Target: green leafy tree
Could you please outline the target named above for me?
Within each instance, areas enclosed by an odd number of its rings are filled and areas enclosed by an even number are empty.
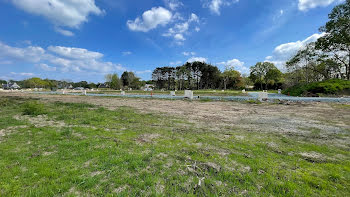
[[[237,88],[241,86],[242,86],[242,78],[240,73],[232,68],[227,68],[221,75],[223,80],[223,85],[225,90],[226,90],[228,86],[230,88],[228,89]]]
[[[327,33],[316,42],[316,48],[328,53],[331,53],[333,58],[341,65],[345,67],[345,74],[342,78],[350,79],[350,0],[346,0],[344,3],[334,7],[332,11],[329,15],[329,20],[326,25],[320,28],[321,32]]]
[[[268,85],[269,83],[272,87],[273,86],[278,83],[283,81],[282,76],[283,78],[283,76],[282,72],[278,70],[278,69],[273,63],[267,62],[258,62],[256,65],[251,67],[250,78],[254,83],[255,85],[259,84],[261,89],[263,89],[263,85],[265,85],[265,89],[268,89]]]
[[[113,74],[107,74],[105,77],[106,82],[108,83],[110,88],[115,89],[115,90],[120,89],[121,85],[121,82],[117,74],[115,73]]]

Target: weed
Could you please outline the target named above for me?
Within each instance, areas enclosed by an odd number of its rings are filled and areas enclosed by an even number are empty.
[[[36,101],[28,101],[23,104],[22,105],[22,109],[23,115],[30,115],[35,116],[39,115],[46,114],[45,105]]]

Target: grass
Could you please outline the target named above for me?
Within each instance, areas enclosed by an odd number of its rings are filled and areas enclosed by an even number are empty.
[[[124,196],[232,196],[236,195],[257,196],[350,196],[350,149],[320,144],[311,140],[319,135],[319,130],[310,129],[310,136],[303,139],[296,136],[271,133],[251,132],[229,127],[224,128],[220,131],[213,131],[205,127],[200,127],[183,119],[156,114],[141,113],[131,108],[121,107],[115,110],[110,110],[85,103],[35,102],[45,108],[45,115],[33,114],[29,116],[23,115],[23,107],[32,101],[10,99],[0,110],[0,130],[6,134],[0,137],[0,196],[103,196],[107,195]],[[317,153],[323,157],[312,157],[300,153]],[[39,116],[41,118],[40,125],[36,120]],[[348,132],[345,136],[350,137]]]

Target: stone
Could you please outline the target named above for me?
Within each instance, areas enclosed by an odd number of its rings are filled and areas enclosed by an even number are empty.
[[[260,101],[267,100],[268,99],[268,95],[267,91],[265,92],[266,91],[262,92],[259,92],[258,95],[258,100]]]
[[[171,91],[170,94],[170,96],[176,96],[176,95],[175,91]]]
[[[193,91],[189,90],[185,90],[185,93],[184,98],[194,99],[193,98]]]

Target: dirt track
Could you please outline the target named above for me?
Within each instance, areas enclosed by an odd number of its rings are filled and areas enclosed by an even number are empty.
[[[316,103],[299,104],[293,103],[289,105],[281,104],[249,104],[237,102],[206,102],[173,100],[116,98],[78,96],[64,95],[42,95],[18,93],[0,93],[0,96],[14,96],[38,98],[47,102],[53,101],[70,102],[83,102],[102,106],[110,109],[114,109],[123,106],[133,107],[143,112],[150,113],[160,113],[167,115],[181,117],[212,130],[222,130],[226,127],[232,127],[248,131],[263,132],[273,132],[298,136],[310,133],[310,130],[315,129],[319,130],[325,137],[336,134],[350,131],[350,108],[338,104]]]

